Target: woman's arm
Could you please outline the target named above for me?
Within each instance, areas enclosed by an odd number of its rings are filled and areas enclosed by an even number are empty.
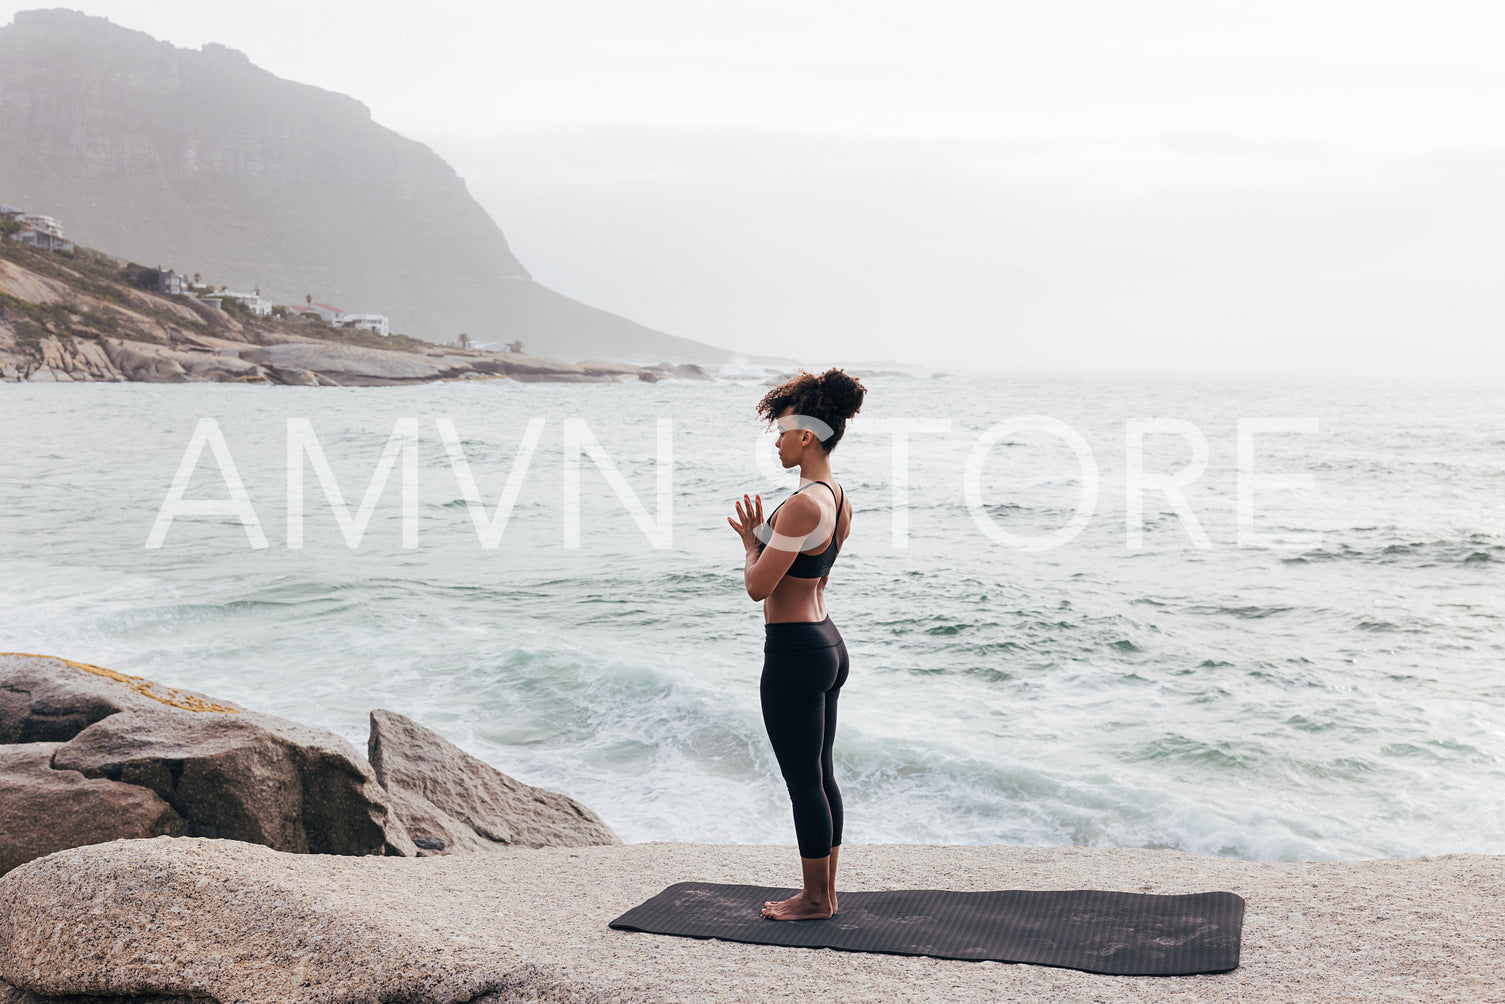
[[[755,601],[762,601],[771,593],[786,573],[805,544],[807,536],[818,528],[821,515],[819,504],[805,495],[793,495],[785,502],[778,532],[773,533],[767,545],[762,547],[756,531],[763,522],[760,497],[754,501],[744,494],[743,501],[736,504],[738,519],[727,518],[743,539],[746,553],[744,580],[748,595]]]

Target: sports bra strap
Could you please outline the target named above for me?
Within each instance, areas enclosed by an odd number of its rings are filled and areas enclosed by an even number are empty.
[[[833,497],[837,502],[836,522],[833,525],[831,536],[831,542],[828,546],[828,551],[832,545],[839,551],[840,546],[840,542],[837,536],[837,531],[844,502],[844,487],[841,491],[840,497],[838,497],[836,491],[827,483],[823,481],[817,481],[833,491]],[[806,557],[813,557],[808,555],[803,555]]]
[[[844,487],[839,497],[834,489],[826,482],[818,480],[812,483],[824,484],[833,493],[833,497],[837,502],[836,522],[838,526],[844,502]],[[788,499],[786,497],[765,520],[771,525],[772,518]],[[839,550],[840,544],[836,537],[836,530],[833,526],[832,535],[832,542]],[[801,551],[800,556],[808,558],[817,557],[810,555],[805,555]],[[800,488],[790,495],[800,493]]]

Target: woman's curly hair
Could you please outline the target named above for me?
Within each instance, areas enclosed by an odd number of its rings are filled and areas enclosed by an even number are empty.
[[[824,452],[828,455],[842,438],[847,420],[860,411],[866,391],[860,380],[847,374],[841,369],[833,368],[817,375],[802,370],[793,377],[768,392],[756,406],[757,414],[772,424],[786,407],[792,407],[794,414],[817,418],[831,428],[832,436],[820,442]]]

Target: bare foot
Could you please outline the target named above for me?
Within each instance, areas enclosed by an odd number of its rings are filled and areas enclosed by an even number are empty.
[[[797,899],[801,899],[802,894],[784,901],[766,901],[763,905],[765,913],[761,914],[766,916],[766,911],[771,908],[777,906],[782,907],[793,902]],[[832,916],[836,915],[838,911],[838,901],[835,892],[833,891],[830,898]]]
[[[814,904],[803,891],[795,896],[783,901],[765,903],[760,915],[766,919],[784,920],[825,919],[834,915],[834,903]]]

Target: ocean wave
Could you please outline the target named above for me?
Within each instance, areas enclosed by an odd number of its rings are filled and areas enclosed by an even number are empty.
[[[1438,538],[1426,540],[1387,540],[1344,542],[1308,550],[1284,559],[1288,562],[1354,562],[1378,564],[1408,564],[1417,567],[1426,567],[1505,560],[1505,544],[1491,534],[1471,533],[1455,538]]]

